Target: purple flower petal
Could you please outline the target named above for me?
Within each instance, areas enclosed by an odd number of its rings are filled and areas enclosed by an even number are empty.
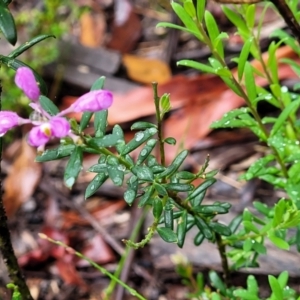
[[[7,131],[16,126],[19,124],[19,117],[16,113],[9,111],[0,111],[0,137],[4,135]]]
[[[108,108],[112,105],[113,101],[113,97],[112,92],[105,90],[98,90],[94,91],[91,91],[78,98],[76,102],[75,102],[71,105],[72,111],[77,112],[95,112],[103,110]]]
[[[23,91],[28,98],[33,101],[38,101],[40,94],[40,90],[36,80],[34,74],[30,68],[26,67],[21,67],[17,69],[15,78],[15,82],[18,87],[23,90]]]
[[[32,146],[37,147],[44,145],[50,140],[52,134],[51,129],[51,127],[49,123],[48,123],[41,124],[43,125],[33,127],[29,133],[28,139],[28,143]]]
[[[68,135],[69,132],[71,128],[69,123],[65,118],[59,117],[53,117],[52,119],[51,117],[50,123],[51,127],[52,135],[58,138],[62,138]]]

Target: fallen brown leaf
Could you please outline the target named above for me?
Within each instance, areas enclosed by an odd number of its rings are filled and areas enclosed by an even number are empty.
[[[30,198],[34,192],[36,187],[39,182],[41,178],[42,172],[42,165],[34,161],[36,156],[36,149],[35,149],[28,145],[27,141],[23,138],[21,146],[20,153],[14,162],[10,169],[7,177],[4,182],[4,190],[5,192],[3,196],[4,205],[6,209],[7,216],[10,217],[15,214],[15,213],[22,204]]]

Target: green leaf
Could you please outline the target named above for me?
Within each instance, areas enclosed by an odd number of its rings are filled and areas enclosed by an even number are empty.
[[[157,130],[157,125],[154,124],[149,122],[139,121],[140,122],[136,122],[131,126],[131,130],[142,130],[150,128],[156,128]]]
[[[186,11],[184,9],[182,6],[175,2],[171,2],[171,5],[173,10],[185,26],[185,28],[189,29],[197,38],[201,39],[201,35],[198,28],[196,24]]]
[[[243,250],[246,252],[250,252],[252,248],[252,239],[249,238],[245,240],[243,244]]]
[[[238,60],[238,77],[239,81],[241,81],[244,73],[245,63],[247,62],[252,44],[253,42],[253,38],[249,38],[244,44]]]
[[[271,210],[265,203],[257,202],[259,201],[254,201],[253,204],[254,207],[261,213],[267,217],[269,216]]]
[[[107,124],[108,110],[101,110],[103,111],[96,112],[94,115],[94,123],[95,133],[95,137],[100,138],[104,136],[106,132]]]
[[[150,138],[155,134],[157,133],[157,129],[155,128],[149,128],[144,131],[141,131],[136,133],[134,138],[127,144],[125,146],[123,149],[122,154],[123,155],[127,154],[131,152],[142,144]]]
[[[128,179],[127,184],[127,189],[124,193],[124,200],[125,200],[127,204],[131,206],[133,202],[136,198],[138,190],[138,180],[137,176],[133,175]]]
[[[53,116],[59,113],[59,111],[58,107],[54,104],[52,100],[51,100],[45,96],[41,95],[39,98],[39,102],[44,110],[49,114],[52,116]]]
[[[196,175],[193,173],[186,171],[180,171],[176,173],[176,178],[186,180],[191,180],[195,179]]]
[[[203,243],[204,238],[205,238],[203,233],[200,231],[199,231],[195,237],[194,240],[194,244],[197,246],[201,245],[202,241]]]
[[[4,36],[10,44],[15,45],[17,40],[17,33],[15,24],[14,19],[11,13],[6,4],[0,2],[0,17],[1,15],[0,22],[0,29],[2,32]]]
[[[205,73],[216,74],[217,74],[215,69],[209,66],[208,65],[193,61],[194,60],[181,60],[177,62],[177,66],[183,66],[196,69],[197,70],[199,70]]]
[[[157,176],[158,178],[169,177],[171,176],[177,171],[184,161],[188,154],[188,152],[187,150],[183,150],[183,151],[179,153],[168,167],[161,173]]]
[[[212,185],[216,182],[216,179],[214,178],[209,178],[203,182],[189,195],[187,199],[190,200],[196,197],[201,193],[204,191],[205,191]]]
[[[181,31],[191,33],[189,34],[195,35],[198,39],[202,40],[202,37],[200,33],[198,32],[196,32],[185,27],[170,23],[166,22],[161,22],[157,24],[156,27],[163,27],[176,29]]]
[[[141,165],[148,157],[149,156],[156,145],[157,141],[156,139],[149,139],[146,144],[143,148],[139,154],[138,159],[137,157],[136,165]]]
[[[159,219],[161,215],[163,210],[163,206],[162,201],[160,198],[155,198],[153,202],[153,215],[155,219]]]
[[[170,98],[170,94],[164,93],[166,94],[163,94],[160,98],[160,118],[163,119],[165,114],[169,112],[171,109]]]
[[[289,275],[288,271],[282,271],[279,275],[277,279],[277,280],[279,284],[282,289],[285,289],[286,285],[287,287]]]
[[[75,145],[71,144],[67,145],[61,145],[57,148],[55,149],[49,149],[45,150],[42,154],[38,155],[35,159],[36,162],[43,162],[55,160],[63,158],[71,155],[73,152],[75,148]]]
[[[79,174],[82,169],[82,159],[83,161],[82,149],[80,146],[76,146],[74,150],[71,155],[66,167],[64,174],[64,179],[65,185],[69,188],[71,188],[74,184]]]
[[[207,30],[211,41],[214,47],[218,53],[223,59],[224,57],[224,50],[222,42],[218,39],[217,41],[217,38],[219,35],[220,34],[219,29],[215,20],[212,14],[207,10],[206,9],[204,16]]]
[[[247,27],[252,30],[255,24],[255,19],[256,21],[255,15],[256,5],[254,4],[249,5],[246,9],[246,13],[245,16]]]
[[[106,77],[104,76],[99,77],[96,81],[95,81],[91,87],[90,91],[91,90],[92,91],[97,90],[101,90],[103,89]]]
[[[162,186],[168,190],[179,192],[184,192],[191,191],[193,189],[193,185],[189,184],[177,183],[170,183],[168,184],[163,184]]]
[[[269,231],[268,234],[268,236],[271,242],[276,246],[281,249],[285,250],[289,250],[290,247],[288,243],[282,239],[278,237],[274,234],[274,231]]]
[[[201,23],[203,19],[206,5],[206,1],[202,0],[204,1],[197,1],[197,18],[199,23]]]
[[[178,240],[177,243],[180,248],[182,248],[184,244],[185,239],[187,230],[187,211],[185,210],[183,210],[182,214],[178,221],[177,226],[177,236]]]
[[[272,292],[277,300],[282,300],[284,299],[283,294],[283,290],[280,286],[277,280],[274,276],[270,275],[268,275],[268,279]]]
[[[218,272],[212,271],[210,271],[209,274],[209,278],[212,285],[214,287],[218,290],[219,290],[222,295],[226,295],[226,286],[222,280],[217,273]]]
[[[149,167],[143,166],[134,166],[131,170],[133,174],[135,174],[138,178],[139,180],[146,181],[153,181],[154,179],[153,173]]]
[[[207,240],[212,240],[213,238],[213,234],[211,230],[204,220],[200,217],[199,216],[195,216],[195,222],[200,231],[204,234],[205,238],[209,239]]]
[[[233,234],[234,233],[235,233],[238,228],[240,225],[243,219],[243,215],[239,215],[237,216],[233,219],[232,220],[228,226]]]
[[[213,221],[209,223],[209,227],[215,232],[221,235],[226,236],[230,236],[232,233],[229,227],[223,224],[216,222]]]
[[[252,249],[256,252],[260,254],[266,254],[267,252],[266,248],[263,244],[256,241],[255,240],[252,244]]]
[[[176,139],[171,137],[167,137],[169,138],[164,139],[164,142],[170,145],[176,145]]]
[[[278,117],[277,120],[274,125],[270,133],[271,136],[274,136],[283,125],[287,118],[295,113],[299,108],[300,104],[300,100],[296,100],[296,101],[291,102],[288,106],[287,105]]]
[[[170,228],[162,227],[157,227],[157,229],[156,229],[161,238],[166,242],[171,243],[177,243],[178,239],[177,238],[176,232],[175,234]]]
[[[202,205],[200,206],[194,207],[193,210],[198,213],[205,214],[214,214],[212,215],[223,214],[228,213],[229,209],[227,209],[221,206],[215,205]]]
[[[51,37],[55,38],[55,36],[53,35],[40,35],[36,37],[35,37],[29,41],[21,45],[12,51],[7,57],[11,58],[15,58],[22,54],[22,53],[26,51],[33,46],[38,43],[46,39]]]
[[[94,113],[92,112],[84,112],[81,117],[79,128],[80,132],[81,132],[88,126],[91,119]]]
[[[164,211],[164,219],[165,227],[167,228],[171,228],[169,229],[173,230],[173,226],[174,214],[173,209],[169,207],[167,207],[167,204]]]
[[[251,232],[251,231],[257,234],[259,234],[259,229],[250,221],[243,221],[243,224],[246,230],[246,231]]]
[[[252,292],[242,289],[238,289],[233,291],[233,295],[236,297],[238,297],[244,300],[261,300],[257,297],[259,296],[253,295],[253,293]]]
[[[41,93],[45,95],[47,94],[47,86],[42,77],[34,70],[31,67],[17,59],[13,59],[5,56],[0,56],[0,62],[1,62],[7,66],[9,68],[16,70],[20,67],[26,67],[30,68],[33,72],[39,86]]]
[[[140,199],[138,206],[139,207],[144,207],[147,203],[148,205],[148,202],[151,198],[154,192],[154,190],[153,186],[149,186],[151,187],[147,187],[145,193]]]
[[[158,194],[158,195],[163,196],[167,196],[168,194],[167,190],[160,184],[154,183],[154,187]]]
[[[267,65],[269,72],[271,76],[271,79],[273,83],[277,84],[279,83],[278,72],[278,59],[276,55],[276,52],[278,48],[282,42],[277,43],[277,45],[274,41],[269,45],[268,52],[268,58]]]
[[[97,174],[88,185],[85,192],[85,199],[86,199],[93,195],[101,186],[108,178],[108,175],[107,175],[103,173],[99,173],[101,174]]]
[[[107,170],[109,177],[116,186],[122,186],[124,178],[124,171],[127,169],[121,165],[108,165],[107,168]]]
[[[184,9],[189,15],[192,19],[195,19],[196,17],[196,10],[192,0],[185,0],[184,3]]]
[[[246,91],[247,91],[247,95],[251,103],[253,103],[256,99],[257,96],[256,87],[253,71],[251,64],[247,61],[245,64],[245,68],[244,70],[245,76],[244,76]]]

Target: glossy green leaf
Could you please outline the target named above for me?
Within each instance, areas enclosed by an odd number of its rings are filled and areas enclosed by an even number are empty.
[[[17,34],[16,27],[13,16],[12,15],[6,4],[0,2],[0,17],[1,15],[0,22],[0,29],[6,39],[10,44],[15,45],[17,40]]]
[[[74,150],[71,154],[70,158],[67,164],[64,174],[64,182],[67,187],[70,188],[73,186],[79,174],[82,169],[82,162],[83,158],[82,149],[80,146],[76,146]]]
[[[177,171],[184,161],[188,154],[188,152],[187,150],[183,150],[183,151],[179,153],[169,166],[163,172],[158,175],[158,178],[169,177],[171,176]]]
[[[204,240],[205,239],[204,235],[200,230],[196,235],[194,239],[194,244],[197,246],[201,245],[201,244]]]
[[[177,62],[177,66],[183,66],[196,69],[197,70],[201,71],[205,73],[214,74],[216,74],[216,70],[213,68],[205,64],[200,63],[192,60],[181,60]]]
[[[153,209],[153,215],[155,219],[159,219],[163,211],[163,207],[162,200],[159,198],[155,198],[153,202],[153,207],[152,205]]]
[[[224,59],[224,50],[223,46],[222,41],[217,40],[217,38],[219,35],[220,34],[219,29],[214,17],[213,16],[207,9],[204,14],[205,22],[208,33],[211,41],[214,47],[222,59],[223,57]]]
[[[274,136],[283,125],[287,118],[295,113],[299,108],[300,104],[300,100],[297,100],[292,102],[286,107],[284,109],[277,118],[277,120],[274,125],[270,133],[271,136]]]
[[[255,240],[252,244],[252,249],[256,252],[260,254],[266,254],[267,252],[266,248],[263,244],[256,241]]]
[[[163,227],[159,227],[156,229],[158,233],[163,240],[168,243],[177,243],[178,240],[177,237],[176,233],[169,228]]]
[[[141,145],[146,141],[152,137],[153,135],[157,133],[157,129],[155,128],[148,128],[148,129],[136,133],[134,138],[126,144],[122,152],[122,155],[128,154]]]
[[[156,128],[157,130],[157,125],[154,124],[149,122],[139,121],[140,122],[135,122],[133,125],[132,123],[131,130],[142,130],[150,128]]]
[[[53,35],[40,35],[36,37],[35,37],[29,41],[19,46],[10,53],[7,57],[11,58],[15,58],[22,54],[22,53],[26,51],[36,44],[39,43],[44,40],[51,37],[55,38],[55,36]]]
[[[107,171],[107,164],[105,163],[98,163],[100,164],[96,164],[92,166],[88,169],[89,172],[98,173],[106,173]]]
[[[176,145],[176,139],[171,137],[167,137],[169,138],[164,139],[164,142],[170,145]]]
[[[271,209],[264,203],[258,202],[259,201],[255,201],[254,200],[253,205],[259,212],[268,217],[270,213]]]
[[[281,43],[282,42],[277,43],[277,45],[274,41],[269,45],[268,52],[268,58],[267,65],[271,78],[272,82],[277,84],[279,83],[278,72],[278,59],[276,55],[276,52]]]
[[[193,210],[198,213],[205,214],[212,214],[216,215],[219,214],[223,214],[228,213],[229,209],[227,209],[221,206],[213,205],[199,205],[201,206],[194,207]]]
[[[124,199],[128,205],[132,205],[133,201],[136,199],[138,190],[138,180],[137,176],[133,175],[128,179],[127,184],[127,189],[124,193]]]
[[[157,141],[156,139],[149,139],[146,143],[146,144],[143,148],[139,154],[139,155],[136,161],[136,165],[141,165],[147,158],[151,153],[156,145]]]
[[[107,175],[103,173],[99,173],[101,174],[97,174],[88,185],[85,192],[85,199],[86,199],[93,195],[102,185],[108,178],[108,175]]]
[[[67,145],[60,145],[58,148],[54,149],[48,149],[43,152],[36,157],[35,160],[37,162],[43,162],[55,160],[63,158],[71,155],[75,148],[75,145],[71,144]]]
[[[196,197],[201,193],[204,191],[205,191],[212,185],[216,182],[216,179],[214,178],[209,178],[203,182],[188,196],[188,200],[190,200]]]
[[[58,107],[54,104],[52,100],[51,100],[45,96],[41,95],[39,98],[39,102],[44,110],[49,114],[52,116],[53,116],[59,113],[59,111]]]
[[[282,271],[279,275],[277,279],[278,282],[281,288],[283,289],[287,286],[288,282],[289,275],[288,271]]]
[[[217,273],[218,272],[212,271],[210,271],[209,274],[209,278],[212,285],[214,287],[221,292],[222,295],[225,295],[226,293],[226,286],[223,281]]]
[[[92,112],[84,112],[81,117],[79,128],[80,132],[81,132],[88,127],[90,121],[94,113]]]
[[[107,124],[108,110],[101,110],[103,111],[96,112],[94,115],[94,123],[95,133],[95,137],[100,138],[104,136],[106,132]]]
[[[247,290],[241,289],[237,289],[236,291],[235,289],[233,293],[235,297],[239,297],[240,299],[247,300],[260,300],[259,296],[253,295],[253,293]]]
[[[180,171],[176,173],[176,176],[178,179],[189,180],[195,179],[196,175],[190,172],[186,171]]]
[[[99,77],[96,81],[95,81],[91,87],[90,91],[91,90],[92,91],[97,90],[101,90],[103,89],[106,77],[104,76]]]
[[[181,248],[183,247],[186,235],[187,229],[187,211],[185,210],[183,210],[182,214],[178,221],[177,226],[177,239],[178,237],[177,245]]]
[[[228,226],[233,234],[234,233],[235,233],[238,228],[240,225],[243,219],[243,216],[241,215],[236,216],[233,220],[232,218],[232,220]]]
[[[171,2],[171,5],[173,10],[185,26],[185,28],[189,29],[197,38],[201,39],[201,36],[198,28],[197,25],[189,15],[184,9],[182,6],[175,2]]]
[[[109,176],[109,177],[116,186],[122,186],[124,178],[124,171],[127,169],[121,165],[108,165],[107,168],[107,172]]]
[[[254,276],[253,275],[249,275],[247,279],[247,283],[248,291],[249,291],[254,295],[258,296],[259,290],[257,282]]]
[[[195,208],[199,206],[202,202],[205,196],[206,192],[206,190],[204,190],[195,197],[190,200],[192,207]]]
[[[209,223],[209,227],[215,232],[223,236],[230,236],[232,233],[229,227],[223,224],[216,222],[215,223],[214,221]]]
[[[168,184],[163,184],[164,187],[168,190],[179,192],[184,192],[191,191],[193,189],[193,185],[189,184],[177,183],[179,184],[175,183],[170,183]]]
[[[163,119],[165,114],[169,112],[171,109],[170,96],[171,95],[166,93],[164,94],[160,97],[160,118]]]
[[[282,239],[276,236],[273,231],[269,231],[268,233],[268,237],[273,244],[279,248],[285,250],[289,250],[290,247],[288,243]]]
[[[203,0],[199,1],[197,1],[197,16],[198,22],[202,22],[204,16],[206,4],[206,1],[205,0],[201,1]]]
[[[167,22],[161,22],[157,24],[156,27],[163,27],[176,29],[181,31],[191,33],[189,34],[195,35],[198,39],[202,40],[202,37],[198,30],[196,32],[185,27],[174,24]]]
[[[195,19],[196,17],[196,10],[194,4],[192,0],[185,0],[183,4],[184,5],[184,9],[189,15],[192,19]]]
[[[147,203],[148,205],[148,202],[151,198],[154,192],[154,190],[153,186],[149,186],[151,187],[147,187],[145,192],[143,196],[141,197],[139,202],[138,207],[144,207]]]
[[[208,240],[212,240],[213,238],[213,234],[211,230],[207,224],[201,217],[197,216],[195,216],[195,223],[199,229],[204,235]]]
[[[251,231],[255,233],[259,234],[259,229],[250,221],[243,221],[243,224],[247,232],[251,232]]]
[[[253,71],[252,66],[248,61],[245,62],[244,75],[245,85],[248,97],[252,104],[254,102],[257,96],[256,87]]]
[[[146,181],[153,181],[154,178],[153,173],[149,167],[143,166],[134,166],[131,171],[133,171],[131,172],[137,176],[139,180]]]
[[[283,290],[280,286],[277,280],[274,276],[270,275],[268,275],[268,279],[272,292],[277,300],[283,300],[284,298],[283,294]]]
[[[155,183],[154,182],[154,187],[158,194],[158,195],[163,196],[167,196],[168,194],[167,190],[166,189],[163,185]]]
[[[255,4],[250,4],[246,9],[245,17],[247,26],[249,29],[253,29],[254,25],[255,25],[256,18],[255,14],[256,6]]]
[[[243,249],[246,253],[247,252],[251,251],[252,247],[252,239],[249,238],[245,240],[243,244]]]
[[[39,86],[40,90],[43,95],[47,95],[47,86],[42,77],[34,70],[31,67],[17,59],[13,59],[5,56],[0,56],[0,62],[1,62],[7,66],[9,68],[16,70],[20,67],[26,67],[30,68],[33,72]]]
[[[166,207],[164,211],[164,219],[165,227],[167,228],[171,228],[169,229],[173,230],[174,222],[174,218],[173,209]]]

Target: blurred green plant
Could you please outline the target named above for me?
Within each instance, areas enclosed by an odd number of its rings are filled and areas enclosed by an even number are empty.
[[[64,36],[70,34],[74,25],[78,22],[80,16],[84,10],[89,9],[86,7],[79,7],[75,1],[44,0],[39,6],[28,8],[28,6],[22,6],[22,10],[14,12],[14,18],[16,26],[16,30],[23,33],[19,38],[21,39],[20,43],[30,40],[37,36],[48,33],[54,36],[56,40],[45,40],[43,43],[39,44],[23,53],[21,57],[22,61],[30,65],[37,73],[41,74],[44,66],[56,60],[59,55],[59,50],[58,43]],[[22,93],[13,83],[14,71],[10,68],[3,66],[0,70],[0,77],[2,85],[6,87],[3,91],[2,96],[2,103],[3,109],[8,110],[12,109],[20,112],[27,108],[28,100]]]

